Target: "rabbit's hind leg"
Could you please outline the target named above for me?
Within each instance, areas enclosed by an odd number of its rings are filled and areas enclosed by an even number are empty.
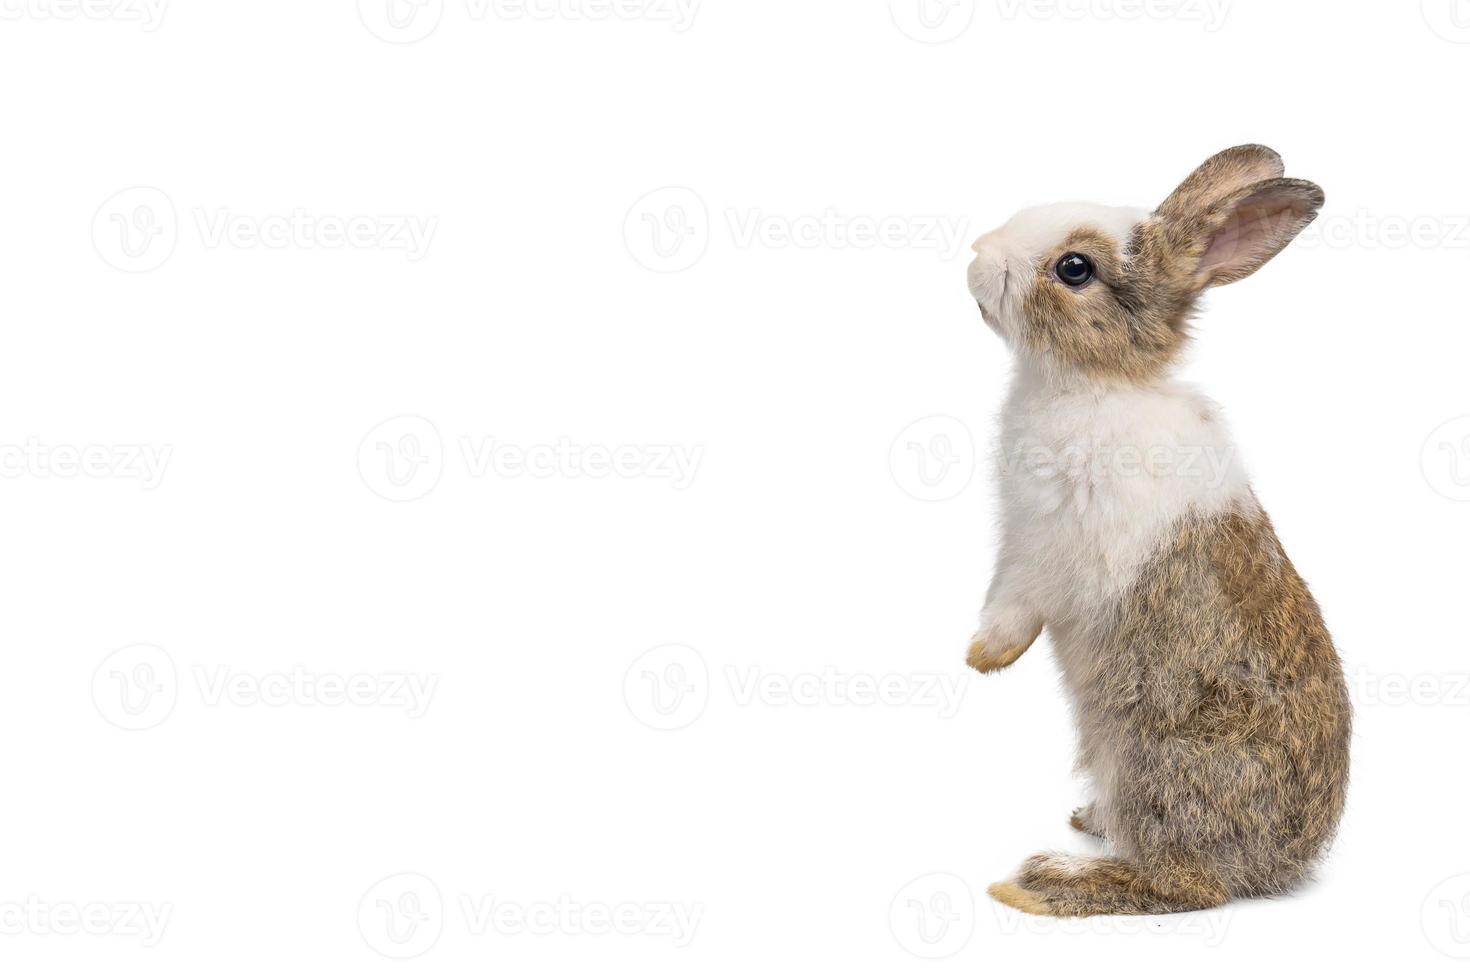
[[[1081,857],[1056,854],[1039,854],[1027,859],[1013,880],[990,886],[989,894],[997,900],[1025,912],[1055,916],[1146,915],[1193,911],[1222,905],[1230,898],[1223,884],[1211,869],[1191,865],[1145,866],[1115,858]]]

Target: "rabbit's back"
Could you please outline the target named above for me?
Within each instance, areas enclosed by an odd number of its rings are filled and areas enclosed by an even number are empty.
[[[1082,766],[1099,777],[1099,816],[1120,853],[1207,858],[1233,895],[1268,894],[1289,886],[1307,871],[1333,835],[1345,801],[1351,713],[1341,666],[1316,603],[1283,550],[1266,513],[1251,499],[1230,512],[1184,518],[1120,601],[1114,621],[1087,639],[1086,667],[1070,680],[1079,722]]]

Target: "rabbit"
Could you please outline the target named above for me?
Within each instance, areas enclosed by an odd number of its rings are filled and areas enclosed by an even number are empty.
[[[1174,913],[1216,907],[1234,898],[1285,893],[1309,873],[1337,831],[1347,784],[1351,710],[1342,668],[1319,609],[1256,500],[1217,406],[1172,377],[1203,290],[1245,278],[1273,257],[1315,218],[1325,199],[1317,184],[1285,177],[1281,158],[1268,147],[1245,144],[1210,157],[1152,212],[1080,203],[1030,208],[978,240],[967,280],[983,319],[1014,352],[1014,373],[1001,418],[1001,538],[997,564],[966,663],[984,674],[1011,666],[1046,628],[1078,729],[1078,769],[1091,782],[1096,798],[1072,814],[1072,826],[1109,842],[1109,857],[1036,854],[1009,880],[990,886],[992,898],[1028,913],[1062,916]]]

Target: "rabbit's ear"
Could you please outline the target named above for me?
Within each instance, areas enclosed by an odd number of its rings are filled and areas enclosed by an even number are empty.
[[[1213,204],[1203,213],[1176,223],[1171,237],[1187,256],[1194,258],[1194,284],[1197,289],[1229,283],[1247,277],[1285,248],[1317,215],[1324,202],[1324,194],[1316,184],[1304,180],[1277,178],[1259,182],[1238,190]]]
[[[1281,158],[1273,149],[1257,144],[1248,144],[1230,148],[1212,156],[1191,173],[1155,212],[1160,218],[1180,220],[1203,211],[1222,198],[1258,182],[1283,177],[1284,168]]]

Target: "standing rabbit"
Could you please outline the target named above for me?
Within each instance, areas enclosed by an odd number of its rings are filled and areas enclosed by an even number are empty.
[[[1340,663],[1315,601],[1287,557],[1235,456],[1229,435],[1214,404],[1170,377],[1202,291],[1244,278],[1266,263],[1315,218],[1324,198],[1316,184],[1283,177],[1282,159],[1266,146],[1246,145],[1223,151],[1202,164],[1153,212],[1071,203],[1028,209],[977,241],[968,284],[985,320],[1014,351],[1016,367],[1002,420],[1003,534],[996,572],[966,662],[984,674],[1014,663],[1047,627],[1080,733],[1078,766],[1094,784],[1096,799],[1073,814],[1072,826],[1110,841],[1113,857],[1035,854],[1011,880],[990,886],[991,896],[1023,911],[1061,916],[1170,913],[1218,906],[1235,897],[1279,894],[1303,879],[1332,837],[1344,806],[1351,711]]]

